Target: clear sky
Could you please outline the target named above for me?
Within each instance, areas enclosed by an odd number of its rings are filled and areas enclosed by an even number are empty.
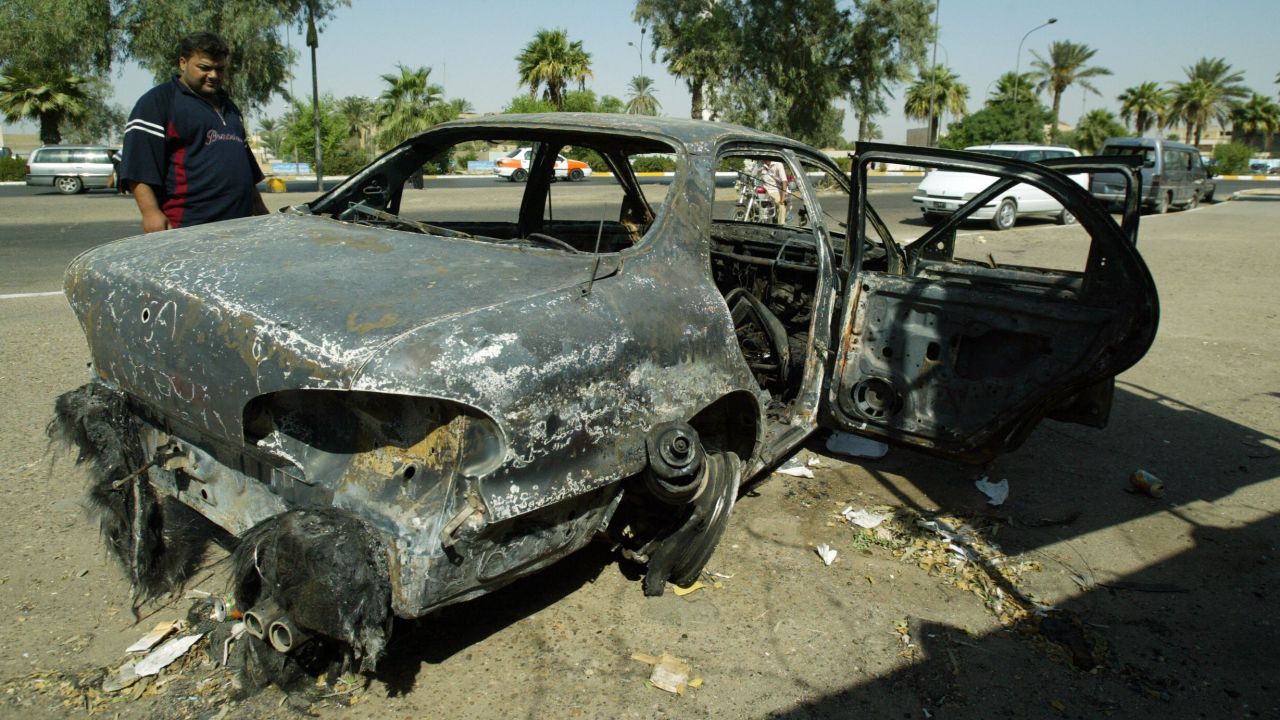
[[[1140,82],[1183,80],[1183,69],[1201,57],[1220,57],[1245,74],[1245,84],[1274,99],[1280,87],[1274,82],[1280,66],[1280,0],[941,0],[938,61],[951,67],[970,89],[969,110],[981,109],[983,98],[997,76],[1014,68],[1019,41],[1027,31],[1055,16],[1059,22],[1035,31],[1026,39],[1020,66],[1029,70],[1032,49],[1045,55],[1052,40],[1072,40],[1097,49],[1093,63],[1111,69],[1115,75],[1093,80],[1101,95],[1088,94],[1073,86],[1062,101],[1062,119],[1073,124],[1083,111],[1103,107],[1118,113],[1117,94]],[[351,8],[340,9],[321,34],[318,61],[321,93],[375,97],[382,91],[381,74],[393,71],[396,64],[432,67],[431,81],[444,85],[447,97],[466,97],[479,112],[499,111],[510,98],[524,92],[517,84],[515,56],[537,29],[561,27],[591,53],[594,77],[587,85],[599,95],[611,94],[624,99],[628,79],[640,72],[640,27],[630,18],[635,3],[625,0],[491,0],[484,2],[409,0],[353,0]],[[690,98],[683,82],[667,74],[661,60],[650,60],[651,42],[645,36],[644,72],[654,78],[663,114],[689,116]],[[123,66],[113,78],[117,101],[127,109],[153,82],[139,67]],[[888,142],[903,142],[909,124],[900,110],[903,88],[897,88],[888,114],[877,118]],[[310,96],[310,69],[305,46],[294,29],[291,42],[301,50],[293,81],[295,94]],[[854,114],[846,108],[846,138],[857,132]],[[284,106],[279,100],[265,110],[267,117],[281,114]]]

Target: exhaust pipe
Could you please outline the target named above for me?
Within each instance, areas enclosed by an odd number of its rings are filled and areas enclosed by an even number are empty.
[[[268,630],[268,640],[273,648],[282,653],[287,653],[306,642],[311,638],[310,634],[298,627],[285,615],[270,624]]]
[[[271,624],[283,617],[283,613],[272,599],[268,598],[261,601],[251,609],[245,612],[243,620],[246,632],[257,639],[266,640]]]

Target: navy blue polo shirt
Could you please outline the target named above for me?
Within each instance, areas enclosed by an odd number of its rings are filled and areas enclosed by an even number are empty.
[[[220,109],[190,90],[175,78],[148,91],[135,104],[124,132],[121,179],[151,185],[171,227],[182,227],[253,215],[254,186],[264,177],[248,145],[242,117],[238,107],[223,94]]]

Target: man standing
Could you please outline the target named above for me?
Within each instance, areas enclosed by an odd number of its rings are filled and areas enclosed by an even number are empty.
[[[210,32],[198,32],[181,39],[178,49],[179,75],[145,93],[135,104],[124,132],[121,178],[130,185],[142,217],[144,233],[266,213],[265,205],[255,185],[264,178],[246,141],[246,134],[240,111],[221,89],[230,50],[222,39]]]

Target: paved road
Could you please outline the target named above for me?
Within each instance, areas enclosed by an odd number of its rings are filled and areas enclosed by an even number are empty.
[[[133,199],[104,190],[70,197],[42,188],[0,186],[0,295],[60,290],[63,269],[76,255],[93,246],[136,234],[140,228]],[[889,224],[898,239],[917,237],[927,229],[911,202],[909,192],[916,180],[911,177],[880,177],[871,181],[873,204]],[[501,195],[514,195],[518,186],[488,178],[430,180],[422,197],[443,197],[464,207],[469,201],[484,202],[497,193],[475,193],[484,189],[504,191]],[[309,201],[315,197],[314,191],[264,195],[271,209]],[[580,184],[567,185],[560,194],[606,192],[613,184],[606,178],[594,178]],[[1222,183],[1219,191],[1224,198],[1238,186],[1257,187],[1261,184],[1241,181],[1234,184]],[[646,184],[658,197],[664,192],[662,178],[648,178]],[[1045,225],[1045,220],[1024,220],[1014,232]],[[501,219],[491,211],[482,210],[474,215],[475,219]],[[984,226],[976,225],[964,229],[975,233],[985,231]]]

